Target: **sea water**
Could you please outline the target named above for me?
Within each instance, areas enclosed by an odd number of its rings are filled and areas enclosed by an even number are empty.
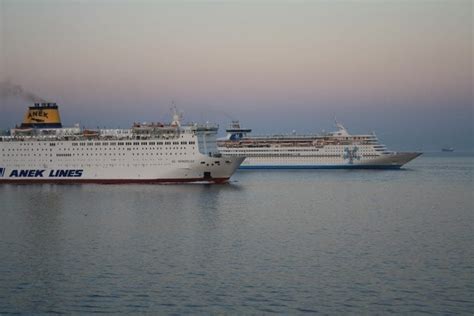
[[[473,156],[450,154],[420,156],[401,170],[292,170],[238,171],[227,185],[0,185],[0,313],[161,313],[165,314],[250,313],[279,313],[382,314],[395,313],[472,314],[474,310],[474,243]]]

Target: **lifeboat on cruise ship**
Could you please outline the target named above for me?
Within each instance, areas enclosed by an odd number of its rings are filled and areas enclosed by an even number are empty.
[[[164,124],[157,122],[159,123],[134,123],[133,126],[133,130],[138,131],[148,131],[152,130],[156,128],[163,128],[164,126]]]
[[[11,130],[16,134],[18,133],[23,134],[31,133],[33,129],[31,128],[25,128],[17,127]]]
[[[92,138],[95,137],[99,137],[99,131],[85,129],[84,131],[83,129],[83,136],[86,137]]]

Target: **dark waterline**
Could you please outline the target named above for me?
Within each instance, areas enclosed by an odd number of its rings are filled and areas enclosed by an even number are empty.
[[[87,313],[96,312],[119,313],[287,313],[376,314],[397,313],[472,314],[474,307],[474,246],[473,156],[447,155],[422,155],[401,171],[358,170],[239,171],[227,185],[0,185],[0,313]]]

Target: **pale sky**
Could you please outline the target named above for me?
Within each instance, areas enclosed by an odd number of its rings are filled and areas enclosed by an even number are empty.
[[[436,150],[447,145],[462,150],[473,149],[473,1],[438,1],[84,1],[0,0],[0,81],[9,80],[46,99],[59,103],[63,120],[66,125],[79,121],[84,126],[128,127],[133,121],[166,121],[171,103],[174,99],[189,121],[214,121],[225,127],[232,117],[259,133],[312,132],[332,129],[334,115],[353,132],[369,132],[374,130],[390,149]],[[20,123],[27,102],[4,97],[1,101],[0,129]]]

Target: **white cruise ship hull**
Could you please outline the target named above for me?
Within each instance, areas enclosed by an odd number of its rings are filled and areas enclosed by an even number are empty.
[[[375,134],[351,135],[340,123],[336,122],[337,131],[323,134],[303,135],[298,135],[294,133],[290,135],[248,136],[252,129],[241,128],[238,121],[233,121],[227,132],[227,137],[218,141],[219,150],[224,156],[235,157],[242,156],[246,157],[240,168],[245,169],[397,169],[422,154],[415,152],[400,153],[387,150],[386,145],[380,144]]]
[[[330,160],[324,158],[299,156],[295,157],[273,157],[269,158],[249,157],[244,161],[240,167],[240,169],[398,169],[410,161],[422,154],[420,153],[394,153],[390,154],[385,154],[378,157],[357,160],[351,162],[346,159]]]

